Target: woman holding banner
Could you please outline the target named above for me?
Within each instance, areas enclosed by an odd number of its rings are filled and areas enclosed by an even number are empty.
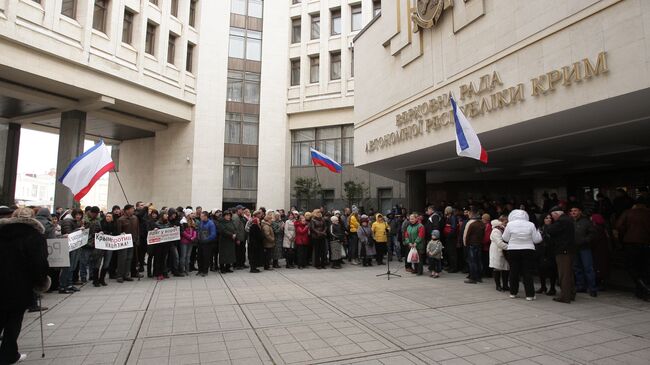
[[[164,278],[165,263],[166,255],[169,249],[169,242],[153,244],[153,276],[159,281],[163,280]],[[154,229],[155,230],[168,228],[170,227],[170,223],[168,219],[168,213],[163,211]]]
[[[97,270],[99,274],[96,280],[92,281],[94,286],[107,286],[105,279],[105,277],[108,271],[112,256],[112,250],[103,250],[95,248],[92,258],[95,261],[93,266]],[[112,213],[108,212],[105,217],[101,222],[101,232],[106,235],[117,236],[118,234],[117,226]]]

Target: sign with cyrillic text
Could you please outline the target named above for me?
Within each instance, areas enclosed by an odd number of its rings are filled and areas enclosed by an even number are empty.
[[[69,251],[71,252],[84,246],[88,243],[89,233],[89,229],[79,230],[71,233],[67,236],[69,247]]]
[[[180,241],[180,227],[172,227],[168,228],[153,230],[148,232],[147,241],[147,245],[154,245],[160,243],[174,241]]]
[[[50,267],[70,267],[69,258],[69,242],[68,238],[56,238],[54,239],[47,239],[47,243],[48,255],[47,259]]]
[[[107,235],[102,233],[96,233],[95,236],[95,248],[97,249],[114,251],[133,247],[133,242],[131,234],[124,234],[116,236]]]

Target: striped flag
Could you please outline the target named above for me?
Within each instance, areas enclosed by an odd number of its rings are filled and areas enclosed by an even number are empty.
[[[462,111],[457,105],[453,97],[450,94],[450,99],[453,109],[455,122],[456,136],[456,147],[457,155],[463,157],[467,157],[475,159],[487,164],[488,160],[488,155],[484,148],[482,147],[477,135]]]
[[[113,169],[115,165],[111,158],[111,154],[109,149],[102,140],[71,162],[63,174],[58,180],[73,192],[75,201],[80,201],[90,190],[97,181],[106,173]]]

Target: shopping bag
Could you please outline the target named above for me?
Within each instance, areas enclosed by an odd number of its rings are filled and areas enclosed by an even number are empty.
[[[347,257],[346,248],[343,246],[341,246],[341,258],[345,258]]]
[[[419,263],[419,256],[417,251],[415,247],[411,248],[407,257],[407,263]]]

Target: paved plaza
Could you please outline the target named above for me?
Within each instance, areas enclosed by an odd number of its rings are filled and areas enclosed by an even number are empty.
[[[379,267],[367,268],[346,266],[341,270],[278,270],[256,274],[241,271],[225,275],[211,273],[207,278],[193,276],[156,282],[150,279],[121,284],[111,281],[108,287],[97,288],[87,285],[73,295],[48,294],[42,303],[51,309],[44,313],[45,359],[41,359],[39,313],[27,313],[19,343],[21,351],[28,354],[27,364],[264,364],[332,363],[341,364],[578,364],[648,364],[650,360],[650,305],[622,292],[603,292],[597,299],[581,293],[573,304],[560,304],[543,295],[534,302],[508,298],[507,294],[495,292],[491,279],[477,285],[463,284],[463,274],[447,274],[438,279],[404,273],[402,263],[393,262],[403,278],[374,277],[386,269]]]

